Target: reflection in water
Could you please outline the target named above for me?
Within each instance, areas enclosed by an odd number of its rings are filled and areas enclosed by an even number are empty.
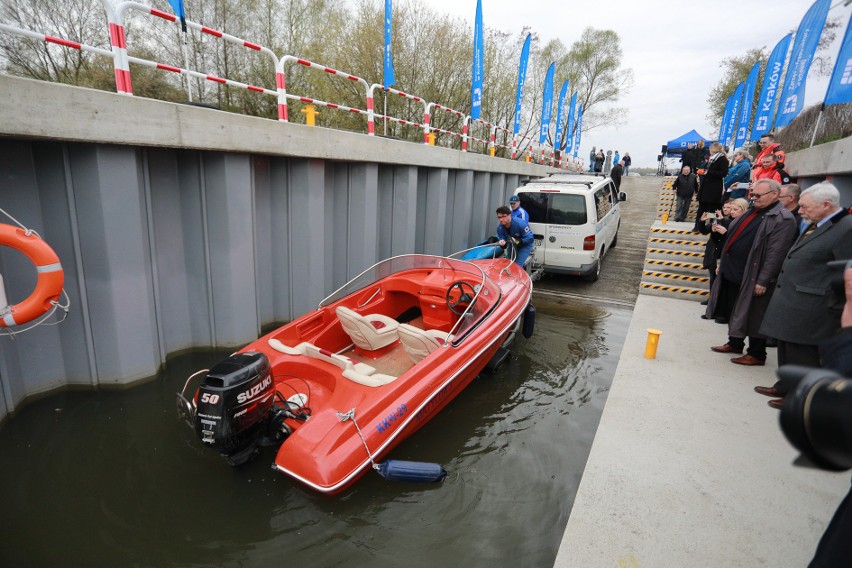
[[[393,458],[441,463],[451,474],[444,483],[432,485],[392,484],[371,473],[338,497],[314,494],[271,470],[272,449],[241,469],[229,468],[217,454],[200,446],[191,430],[178,420],[173,397],[189,373],[213,364],[228,353],[197,353],[172,360],[161,380],[120,392],[65,392],[28,405],[0,430],[0,485],[6,489],[0,503],[0,566],[265,566],[298,563],[311,567],[389,564],[413,566],[456,565],[482,566],[494,562],[534,566],[552,565],[610,385],[631,313],[574,304],[540,310],[533,340],[518,339],[511,361],[494,374],[481,376],[437,417],[393,452]]]

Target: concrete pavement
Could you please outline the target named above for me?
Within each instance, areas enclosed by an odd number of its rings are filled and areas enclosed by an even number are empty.
[[[741,566],[806,567],[827,524],[850,485],[849,473],[831,473],[791,466],[797,454],[779,429],[778,412],[767,406],[767,398],[752,391],[755,385],[772,385],[775,377],[775,349],[770,349],[767,367],[743,367],[730,363],[731,356],[710,352],[710,346],[725,343],[727,327],[699,318],[704,308],[695,302],[640,294],[609,395],[554,566],[560,568],[629,567]],[[663,330],[656,359],[644,359],[647,327]]]

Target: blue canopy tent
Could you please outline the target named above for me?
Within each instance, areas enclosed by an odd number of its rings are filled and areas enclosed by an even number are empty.
[[[666,153],[666,157],[678,156],[686,150],[689,144],[696,144],[699,140],[703,140],[708,147],[711,140],[704,138],[693,129],[677,138],[669,141],[666,145],[667,148]]]

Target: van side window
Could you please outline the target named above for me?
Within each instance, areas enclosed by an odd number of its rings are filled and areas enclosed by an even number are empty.
[[[608,214],[612,207],[612,204],[610,198],[610,191],[608,186],[598,189],[594,194],[597,213],[597,220],[600,221]]]

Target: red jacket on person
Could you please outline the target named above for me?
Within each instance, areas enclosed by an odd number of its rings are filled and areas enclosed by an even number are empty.
[[[774,153],[777,158],[777,162],[783,165],[786,155],[784,151],[780,149],[780,144],[775,143],[761,150],[753,162],[753,171],[752,180],[755,181],[761,178],[757,175],[763,171],[762,162],[762,158],[767,155]]]
[[[773,168],[768,170],[761,167],[759,170],[755,170],[753,182],[755,182],[761,179],[765,179],[767,178],[776,180],[778,183],[783,185],[784,183],[778,170]]]

